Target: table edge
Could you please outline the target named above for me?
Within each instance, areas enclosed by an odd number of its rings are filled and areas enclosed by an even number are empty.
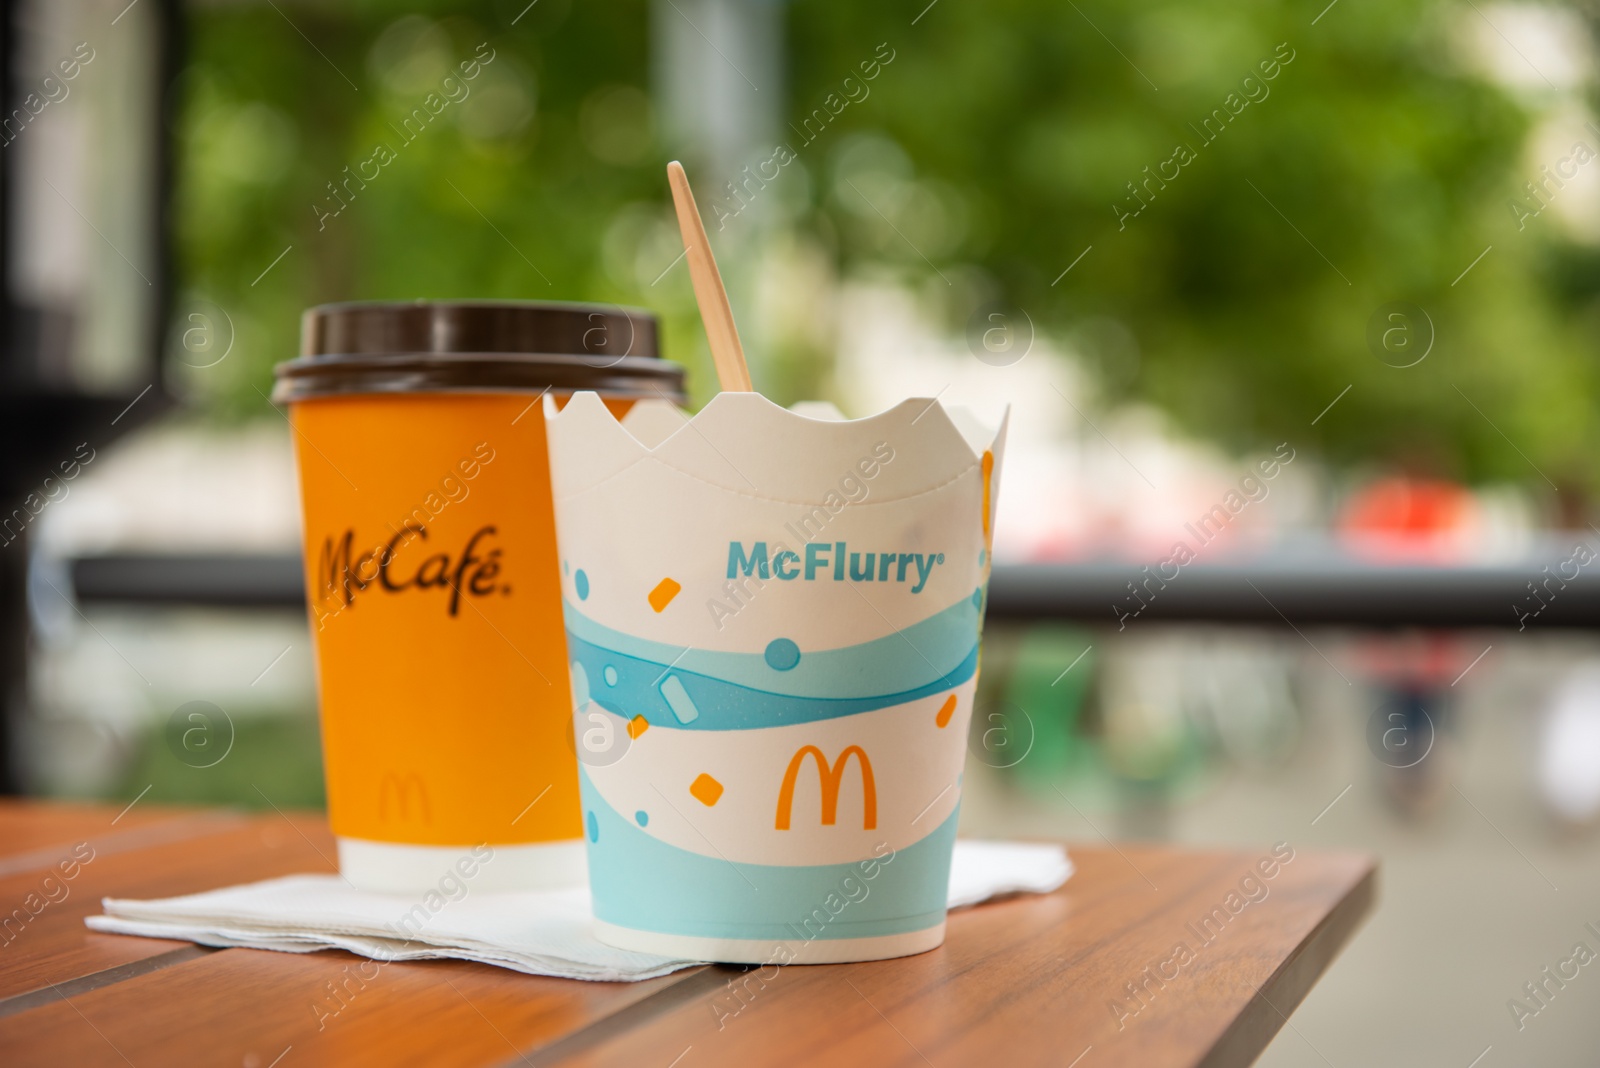
[[[1253,1064],[1324,975],[1376,907],[1379,861],[1370,854],[1358,854],[1366,868],[1341,898],[1272,973],[1197,1063],[1194,1068],[1229,1068]]]

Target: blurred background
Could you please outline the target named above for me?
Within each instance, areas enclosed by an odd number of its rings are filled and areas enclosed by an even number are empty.
[[[780,0],[350,0],[16,0],[3,5],[8,104],[0,132],[8,325],[0,406],[0,644],[6,789],[43,796],[293,806],[322,804],[313,672],[297,562],[300,521],[288,423],[269,401],[272,365],[296,355],[299,311],[327,300],[475,297],[589,300],[643,306],[663,317],[666,355],[686,365],[696,404],[716,388],[662,169],[682,158],[693,179],[760,389],[781,402],[820,397],[862,416],[913,394],[1012,408],[984,664],[963,813],[965,833],[1371,850],[1383,857],[1381,908],[1261,1059],[1264,1065],[1594,1065],[1600,981],[1578,981],[1520,1026],[1508,1003],[1600,921],[1600,529],[1600,371],[1600,126],[1595,55],[1600,9],[1581,3],[1265,0],[1171,4]]]

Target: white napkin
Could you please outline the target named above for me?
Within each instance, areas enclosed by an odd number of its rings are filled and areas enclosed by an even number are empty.
[[[410,938],[396,924],[418,904],[413,898],[360,891],[334,875],[295,875],[197,894],[158,900],[103,899],[104,915],[86,917],[85,923],[96,931],[191,941],[201,944],[299,952],[338,948],[381,961],[451,958],[472,960],[532,974],[598,981],[639,981],[701,963],[611,948],[591,934],[592,915],[588,888],[516,893],[472,893],[446,903]],[[1074,869],[1064,850],[1056,845],[991,841],[958,841],[954,850],[948,904],[953,909],[1012,892],[1046,893],[1064,884]]]

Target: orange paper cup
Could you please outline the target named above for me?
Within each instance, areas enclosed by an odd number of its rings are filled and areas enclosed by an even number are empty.
[[[472,885],[481,889],[523,889],[583,882],[584,862],[560,587],[541,396],[594,388],[620,409],[639,396],[681,397],[682,370],[656,358],[655,323],[649,313],[576,304],[421,303],[326,305],[305,313],[301,358],[278,366],[274,399],[288,403],[302,490],[306,582],[317,669],[329,813],[344,876],[359,888],[421,893],[473,867]]]

